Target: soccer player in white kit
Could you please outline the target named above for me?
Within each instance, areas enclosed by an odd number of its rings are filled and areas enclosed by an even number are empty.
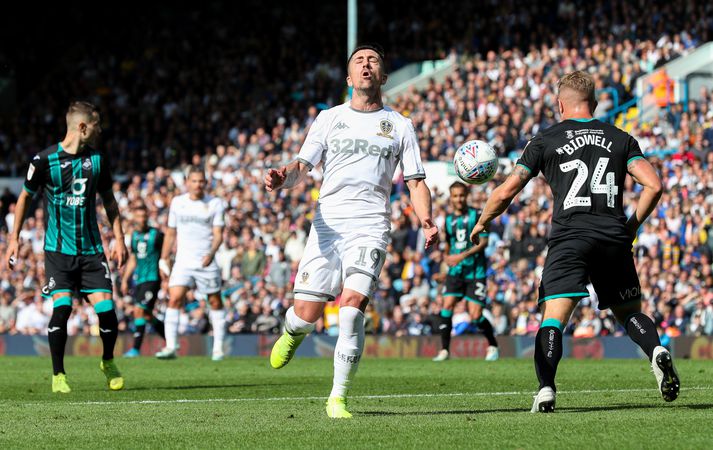
[[[267,171],[264,182],[268,191],[294,187],[302,181],[309,170],[322,163],[324,176],[314,220],[295,281],[295,303],[286,313],[285,332],[274,345],[270,359],[273,368],[280,368],[287,364],[306,335],[314,329],[314,324],[323,314],[326,301],[334,299],[341,292],[339,318],[339,337],[335,348],[333,389],[327,402],[327,415],[332,418],[351,418],[346,406],[347,391],[356,372],[364,345],[364,310],[377,285],[379,274],[384,263],[390,231],[390,196],[394,172],[399,164],[409,189],[415,212],[421,223],[428,248],[437,243],[439,231],[431,219],[431,194],[426,184],[417,138],[411,121],[382,104],[381,89],[386,81],[383,52],[378,46],[358,46],[349,58],[347,84],[354,89],[350,102],[321,112],[312,125],[296,160],[285,166]]]
[[[191,165],[186,182],[188,192],[172,199],[169,211],[168,228],[165,235],[159,267],[164,278],[169,275],[169,303],[164,318],[166,347],[155,355],[160,359],[176,359],[177,341],[180,311],[183,307],[187,291],[194,286],[197,293],[207,297],[211,307],[209,317],[213,330],[213,339],[212,360],[217,361],[222,360],[224,356],[223,348],[226,314],[220,294],[221,286],[221,272],[214,258],[215,254],[222,242],[224,222],[224,207],[221,199],[205,194],[206,179],[203,169]],[[173,268],[170,267],[169,257],[175,241],[177,247]]]

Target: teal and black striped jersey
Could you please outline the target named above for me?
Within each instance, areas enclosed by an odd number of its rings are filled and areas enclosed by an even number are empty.
[[[35,155],[29,166],[24,186],[25,190],[31,195],[36,194],[40,189],[44,189],[45,205],[45,250],[70,255],[90,255],[104,253],[96,212],[96,194],[112,190],[112,177],[106,156],[98,150],[88,147],[80,153],[73,155],[65,152],[60,144],[56,144]]]
[[[137,285],[142,283],[159,280],[159,273],[158,264],[163,243],[163,234],[157,228],[149,227],[147,231],[142,232],[138,231],[134,231],[131,236],[131,251],[135,254],[137,265],[134,274],[135,282]]]
[[[477,222],[479,215],[479,211],[469,207],[466,213],[462,215],[449,214],[446,218],[446,233],[447,241],[450,247],[449,254],[458,254],[464,252],[473,247],[473,243],[470,240],[470,234],[472,230]],[[462,278],[468,280],[486,278],[487,262],[484,251],[480,251],[474,255],[469,256],[457,265],[449,268],[448,275]],[[482,237],[488,237],[488,232],[479,234]]]

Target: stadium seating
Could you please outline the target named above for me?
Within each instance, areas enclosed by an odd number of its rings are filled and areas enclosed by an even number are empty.
[[[145,201],[153,223],[165,227],[170,199],[181,190],[181,170],[191,163],[205,165],[212,193],[224,199],[228,208],[224,245],[216,257],[223,270],[230,333],[274,333],[291,300],[291,287],[305,242],[320,183],[318,174],[296,189],[268,195],[260,183],[264,169],[292,160],[319,110],[341,102],[345,93],[343,49],[317,31],[330,24],[292,24],[290,9],[271,9],[252,1],[260,23],[242,23],[236,13],[236,27],[242,27],[241,39],[217,19],[232,11],[212,11],[183,16],[180,28],[169,15],[147,35],[140,25],[123,35],[101,38],[81,57],[68,52],[32,89],[22,90],[17,113],[0,128],[0,176],[22,176],[29,157],[62,136],[62,109],[71,97],[86,97],[100,104],[106,126],[103,144],[114,160],[115,194],[130,230],[130,205]],[[593,73],[600,93],[598,115],[603,117],[618,105],[632,98],[635,79],[713,37],[705,11],[687,11],[692,2],[660,2],[657,16],[625,1],[583,36],[572,32],[583,22],[571,2],[548,2],[517,15],[496,6],[456,13],[475,20],[452,26],[451,2],[428,2],[430,24],[401,12],[406,2],[364,2],[375,20],[367,21],[364,37],[383,41],[393,68],[410,61],[456,53],[460,67],[445,82],[400,96],[392,106],[413,120],[425,161],[449,161],[460,142],[475,138],[488,140],[503,158],[516,159],[533,133],[556,123],[554,85],[562,73],[581,68]],[[670,105],[651,122],[638,122],[636,112],[626,111],[627,126],[661,174],[667,191],[637,239],[635,249],[647,311],[666,334],[713,335],[713,239],[710,235],[713,207],[713,94],[709,92],[687,105]],[[491,320],[498,334],[530,335],[538,329],[536,278],[542,269],[550,213],[549,191],[542,180],[533,181],[506,214],[493,224],[488,250]],[[444,259],[440,251],[423,254],[423,240],[400,179],[394,186],[392,244],[374,301],[367,311],[367,331],[400,335],[431,334],[441,305],[437,279]],[[52,308],[39,297],[43,271],[41,211],[37,210],[22,231],[21,261],[15,273],[0,273],[0,333],[43,334]],[[586,300],[565,332],[581,336],[622,334],[610,314],[596,310],[596,299]],[[68,334],[99,334],[93,310],[76,300]],[[12,226],[14,193],[7,191],[0,196],[0,250],[4,255],[8,229]],[[206,329],[204,307],[185,314],[184,333],[199,333]],[[132,329],[132,302],[116,294],[121,330]],[[268,22],[280,37],[266,42],[253,36]],[[448,210],[444,198],[437,197],[433,210],[440,225]],[[586,2],[582,13],[599,18],[601,2]],[[317,332],[329,333],[334,324],[329,316],[318,324]],[[487,192],[479,190],[471,195],[475,206],[483,205]],[[116,46],[118,39],[141,43],[140,49]],[[203,38],[194,41],[180,38],[186,28]],[[544,17],[537,8],[556,10],[558,15]],[[462,310],[455,309],[454,328],[468,332],[456,322]],[[341,12],[328,10],[322,17],[341,17]],[[488,188],[504,180],[502,172]]]

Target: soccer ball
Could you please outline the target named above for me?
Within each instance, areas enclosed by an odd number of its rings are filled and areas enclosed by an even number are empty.
[[[456,174],[460,179],[469,184],[482,184],[491,180],[497,171],[498,165],[498,158],[496,152],[488,143],[478,140],[472,140],[464,143],[457,150],[454,159],[454,166]]]

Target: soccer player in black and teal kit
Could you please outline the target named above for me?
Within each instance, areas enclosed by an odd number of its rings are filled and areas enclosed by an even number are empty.
[[[134,208],[133,212],[135,225],[135,229],[132,233],[130,243],[131,253],[122,280],[121,289],[123,294],[127,294],[129,290],[129,282],[133,274],[134,282],[134,324],[135,330],[133,347],[124,354],[125,357],[139,357],[147,321],[149,321],[160,336],[164,338],[164,324],[152,314],[161,282],[158,265],[163,242],[163,233],[157,229],[148,225],[148,210],[143,204]]]
[[[72,102],[66,115],[67,133],[64,140],[35,155],[30,163],[23,189],[17,201],[15,221],[6,256],[6,266],[12,269],[18,257],[19,235],[31,199],[39,190],[44,190],[45,204],[45,261],[46,287],[54,302],[53,313],[48,326],[48,337],[54,373],[52,384],[52,392],[71,393],[64,370],[64,354],[67,337],[67,324],[72,308],[72,295],[80,294],[92,304],[98,316],[100,336],[103,344],[103,353],[100,367],[111,390],[122,390],[125,382],[113,360],[113,352],[118,333],[118,324],[112,299],[112,282],[110,270],[104,252],[96,214],[96,194],[100,195],[115,238],[112,256],[121,268],[126,260],[127,254],[118,206],[112,191],[112,177],[107,156],[96,147],[101,132],[100,117],[96,106],[85,102]]]
[[[471,239],[477,242],[479,232],[485,230],[490,222],[504,211],[531,178],[542,172],[553,193],[554,206],[548,252],[539,289],[539,303],[543,309],[541,326],[535,340],[535,368],[540,385],[531,412],[554,412],[556,394],[555,377],[558,364],[563,352],[562,333],[579,299],[589,296],[587,285],[591,281],[599,301],[599,309],[611,309],[617,319],[627,330],[630,337],[647,355],[663,399],[668,402],[677,399],[680,384],[670,352],[662,346],[653,321],[641,311],[641,290],[632,252],[632,242],[639,226],[653,211],[662,193],[662,185],[652,165],[646,160],[635,138],[613,126],[594,119],[592,115],[596,107],[594,81],[586,72],[577,71],[565,75],[558,83],[558,105],[561,122],[537,134],[526,146],[522,156],[509,178],[491,193],[478,223],[471,234]],[[643,188],[639,196],[634,214],[628,219],[624,213],[623,198],[627,174]]]
[[[441,313],[441,324],[439,328],[443,348],[433,360],[439,362],[449,358],[453,310],[456,302],[463,299],[467,300],[468,310],[472,323],[482,330],[489,344],[486,355],[486,360],[493,361],[498,359],[499,353],[492,325],[482,313],[487,301],[486,282],[487,261],[484,251],[488,241],[486,230],[480,233],[481,240],[476,246],[471,242],[469,236],[479,217],[479,211],[468,206],[468,187],[462,183],[456,182],[449,187],[450,201],[453,212],[447,215],[445,224],[446,240],[445,261],[449,268],[446,276]]]

